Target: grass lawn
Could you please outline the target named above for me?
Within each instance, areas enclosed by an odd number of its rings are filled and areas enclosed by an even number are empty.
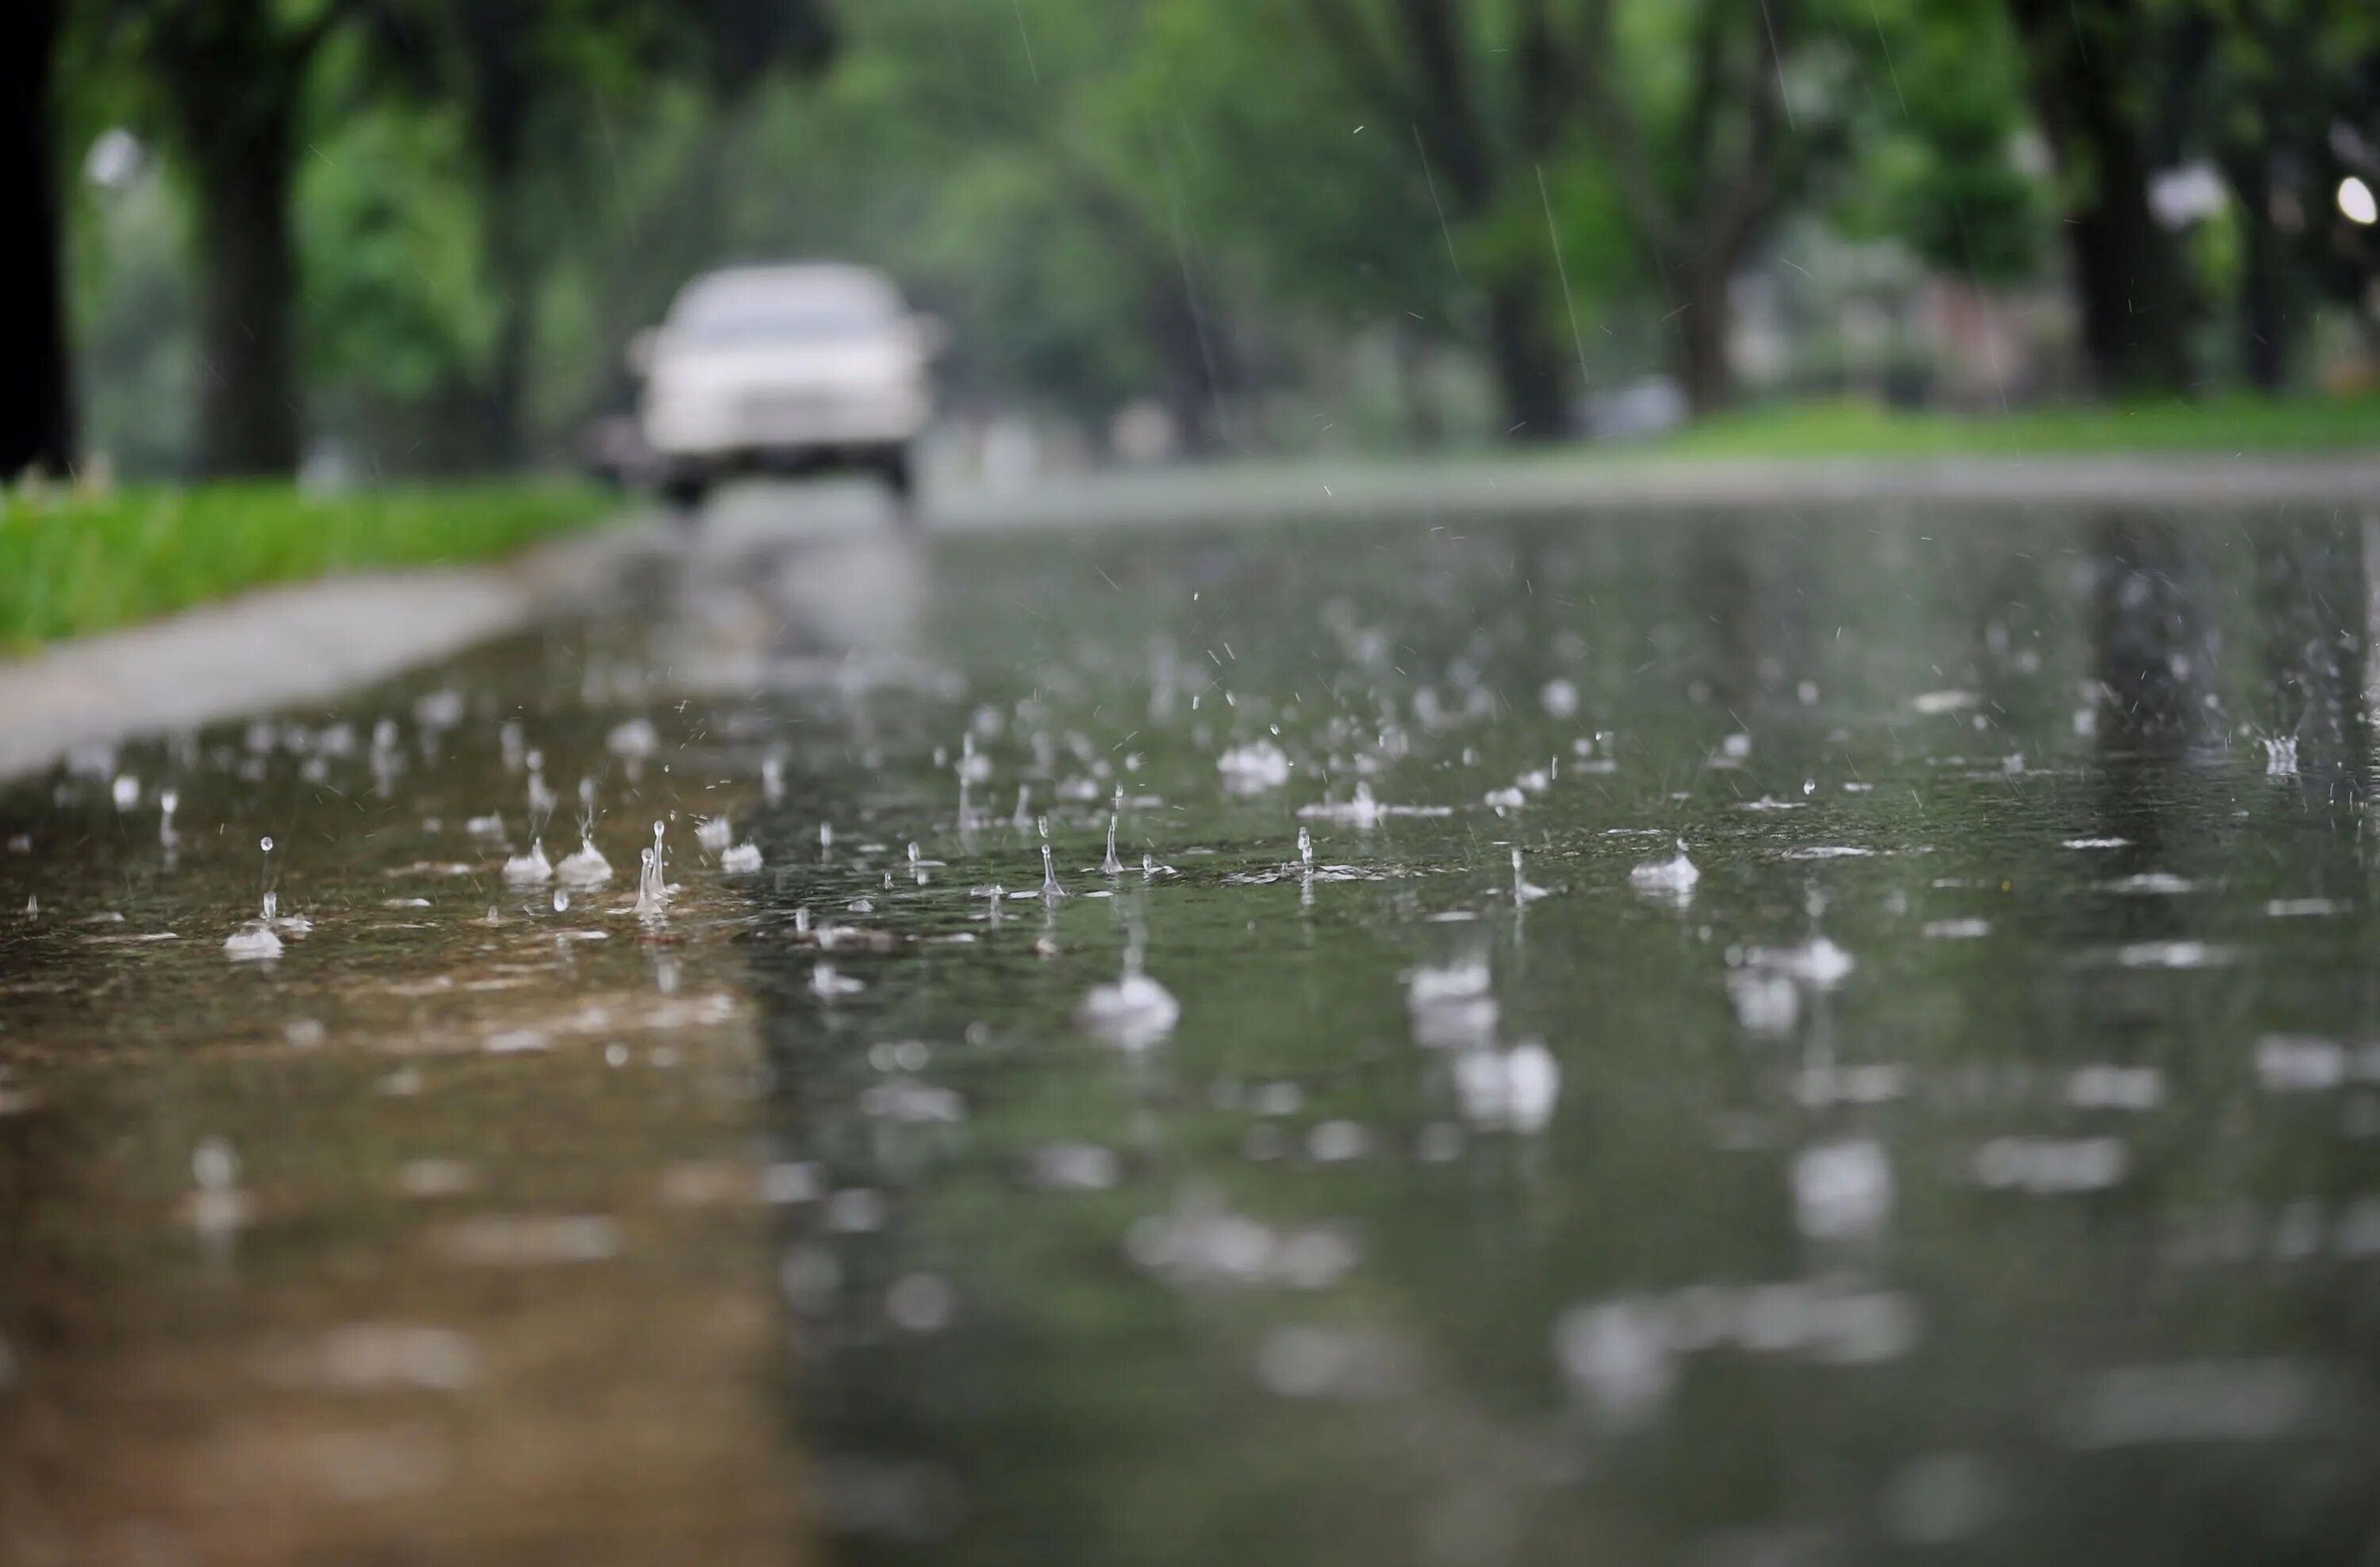
[[[260,482],[128,488],[104,496],[0,494],[0,650],[23,651],[38,644],[150,618],[258,586],[349,570],[475,562],[501,556],[544,537],[597,524],[625,510],[620,498],[595,488],[562,482],[504,482],[305,494],[285,484]]]
[[[1674,434],[1628,450],[1649,456],[1722,458],[1841,457],[1916,458],[1953,456],[2039,456],[2067,454],[2184,453],[2209,456],[2380,449],[2380,395],[2330,398],[2215,397],[2200,401],[2113,406],[2079,405],[2023,409],[2008,414],[1896,411],[1868,403],[1840,400],[1754,407],[1713,416]]]

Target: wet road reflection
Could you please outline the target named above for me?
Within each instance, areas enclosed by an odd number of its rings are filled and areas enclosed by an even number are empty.
[[[912,539],[854,525],[785,541],[733,509],[703,550],[645,563],[598,612],[343,705],[99,754],[0,796],[0,1542],[29,1560],[298,1560],[351,1555],[1082,1562],[2012,1560],[2164,1562],[2340,1560],[2380,1531],[2368,1320],[2380,1245],[2380,1102],[2366,872],[2368,538],[2329,516],[1898,515]],[[573,847],[583,777],[608,883],[518,863]],[[259,914],[270,834],[279,956],[234,963],[222,943]]]

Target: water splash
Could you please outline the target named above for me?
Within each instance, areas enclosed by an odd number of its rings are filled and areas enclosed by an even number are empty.
[[[251,961],[275,959],[283,955],[285,949],[281,939],[265,918],[245,922],[225,940],[223,950],[233,961]]]
[[[1452,815],[1451,806],[1390,805],[1379,802],[1368,784],[1359,780],[1354,786],[1351,799],[1343,803],[1326,800],[1299,808],[1296,814],[1301,820],[1342,822],[1363,830],[1372,829],[1390,817],[1421,818],[1441,818]],[[1513,793],[1510,803],[1520,804],[1521,797]]]
[[[1170,1035],[1180,1018],[1180,1004],[1171,991],[1143,971],[1140,946],[1136,941],[1126,949],[1122,974],[1117,981],[1095,986],[1077,1006],[1075,1014],[1076,1024],[1088,1033],[1121,1049],[1136,1051],[1151,1048]]]
[[[1054,901],[1067,896],[1055,873],[1053,853],[1050,844],[1045,843],[1041,845],[1040,852],[1045,873],[1041,894],[1046,899]]]
[[[1107,838],[1106,851],[1100,869],[1102,873],[1110,877],[1121,876],[1125,869],[1118,856],[1116,844],[1118,826],[1118,815],[1111,813]],[[1117,792],[1121,796],[1121,785]]]
[[[504,864],[502,873],[506,884],[524,887],[545,885],[552,880],[553,869],[542,848],[541,839],[533,838],[530,849],[525,854],[508,857]]]
[[[961,753],[956,769],[957,776],[962,784],[983,782],[989,779],[991,770],[990,759],[977,752],[972,730],[963,733]]]
[[[224,942],[224,952],[234,961],[274,960],[283,954],[285,945],[273,928],[277,914],[277,898],[272,885],[273,877],[271,856],[275,844],[268,834],[260,840],[260,847],[265,857],[264,883],[261,893],[260,917],[240,925]]]
[[[1527,1040],[1504,1052],[1491,1048],[1464,1051],[1454,1059],[1453,1083],[1465,1117],[1479,1128],[1530,1134],[1541,1131],[1550,1123],[1560,1094],[1561,1072],[1558,1062],[1540,1041]]]
[[[1217,767],[1227,791],[1237,794],[1257,793],[1280,786],[1287,782],[1293,766],[1285,753],[1272,742],[1261,739],[1251,744],[1228,749],[1218,758]]]
[[[565,858],[555,869],[556,877],[567,886],[590,887],[608,881],[613,869],[592,843],[591,831],[595,816],[593,778],[582,778],[578,789],[580,807],[581,848]]]
[[[1426,1048],[1447,1050],[1476,1050],[1493,1047],[1500,1011],[1491,992],[1491,971],[1486,957],[1475,954],[1440,966],[1421,966],[1407,976],[1406,1005],[1415,1041]]]
[[[830,998],[856,992],[864,988],[862,981],[838,973],[832,965],[822,962],[815,966],[809,986],[813,993],[822,998]]]
[[[635,912],[640,916],[652,917],[663,912],[669,899],[664,877],[663,823],[658,820],[653,823],[654,841],[651,847],[640,851],[640,872],[639,888]]]
[[[1693,889],[1701,878],[1701,871],[1689,857],[1685,841],[1680,837],[1676,842],[1676,855],[1670,859],[1640,863],[1630,871],[1631,886],[1647,895],[1682,902],[1691,896]]]
[[[1343,804],[1326,801],[1300,808],[1297,815],[1305,819],[1343,821],[1360,828],[1369,828],[1377,825],[1386,813],[1378,803],[1368,784],[1360,780],[1354,784],[1352,800]]]
[[[1823,934],[1797,945],[1779,949],[1754,948],[1746,954],[1749,964],[1819,990],[1829,990],[1840,984],[1852,971],[1856,964],[1851,954]]]
[[[1314,846],[1309,830],[1302,826],[1298,830],[1296,842],[1301,868],[1310,877],[1314,865]]]
[[[1847,1241],[1873,1237],[1887,1228],[1894,1208],[1895,1185],[1891,1162],[1883,1146],[1870,1137],[1810,1146],[1795,1156],[1791,1172],[1798,1226],[1804,1234],[1816,1241]]]
[[[1537,899],[1550,895],[1549,891],[1528,881],[1524,873],[1523,851],[1517,845],[1512,849],[1511,859],[1513,881],[1513,895],[1516,905],[1524,905]]]
[[[543,781],[541,752],[533,750],[528,753],[527,807],[533,835],[540,833],[557,804],[557,797]]]

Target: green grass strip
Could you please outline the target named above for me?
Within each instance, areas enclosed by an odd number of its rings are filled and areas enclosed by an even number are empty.
[[[355,570],[475,563],[502,557],[537,541],[601,522],[625,511],[620,498],[593,487],[559,482],[516,482],[389,488],[320,494],[301,492],[287,484],[226,482],[180,488],[136,486],[103,495],[0,492],[0,648],[20,652],[39,644],[148,619],[255,588]]]

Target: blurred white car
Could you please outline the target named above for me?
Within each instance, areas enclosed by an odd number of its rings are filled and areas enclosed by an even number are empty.
[[[877,473],[905,506],[912,490],[912,445],[931,417],[929,364],[942,344],[941,322],[911,312],[891,280],[871,270],[838,263],[732,268],[698,276],[682,287],[661,327],[639,334],[630,349],[631,365],[645,377],[639,412],[642,433],[665,493],[680,505],[696,506],[716,480],[735,473],[856,469]]]

